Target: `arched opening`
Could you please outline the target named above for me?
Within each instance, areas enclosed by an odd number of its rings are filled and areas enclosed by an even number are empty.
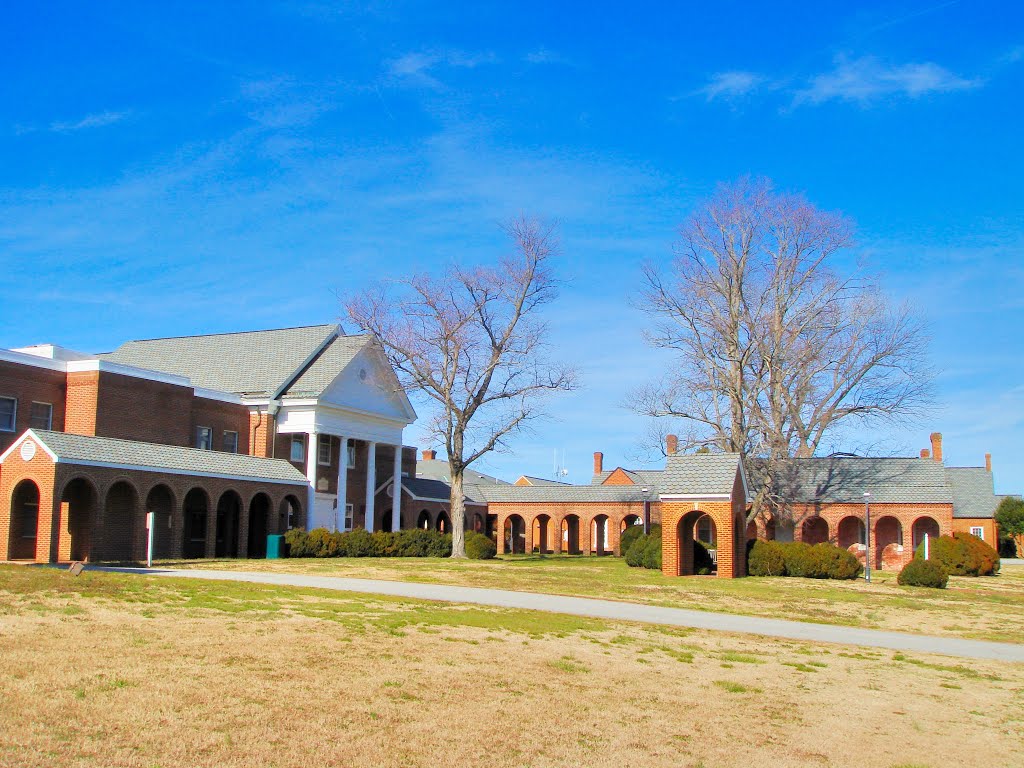
[[[774,518],[770,518],[764,521],[764,533],[765,539],[771,541],[776,539],[776,526]]]
[[[695,528],[695,537],[709,550],[717,550],[717,527],[713,519],[708,514],[703,514],[697,521]]]
[[[898,568],[900,565],[899,561],[902,554],[903,535],[901,523],[896,517],[886,516],[879,519],[875,524],[874,541],[874,567],[880,569],[887,569]]]
[[[104,545],[103,559],[110,561],[129,561],[138,559],[140,555],[135,546],[141,527],[140,522],[144,525],[138,513],[137,493],[134,487],[126,481],[118,481],[107,492],[103,515]]]
[[[521,554],[526,552],[525,542],[526,530],[525,523],[522,517],[516,514],[513,514],[506,518],[504,529],[504,536],[505,552],[513,554]]]
[[[206,547],[206,535],[209,501],[206,492],[200,488],[193,488],[185,497],[183,504],[183,557],[191,559],[205,557]]]
[[[451,533],[451,522],[447,513],[442,510],[438,514],[435,524],[436,530],[442,533]]]
[[[483,515],[479,512],[473,514],[472,521],[472,530],[477,533],[484,534],[486,527],[486,523]]]
[[[576,555],[580,554],[579,533],[580,535],[580,521],[577,515],[571,514],[565,516],[561,524],[561,530],[562,552],[564,553]]]
[[[38,486],[30,480],[23,480],[16,487],[12,495],[10,515],[9,546],[9,559],[14,560],[35,559],[40,498],[40,492]]]
[[[641,517],[637,515],[631,514],[625,516],[622,521],[620,527],[620,533],[632,525],[642,525],[643,521]]]
[[[697,541],[701,541],[701,534],[705,535],[711,534],[710,538],[715,538],[717,547],[717,527],[712,519],[705,512],[698,510],[694,510],[684,515],[678,522],[676,531],[677,543],[677,573],[684,576],[697,574],[696,550],[698,546]],[[703,519],[710,521],[710,529],[705,525],[704,531],[698,530]]]
[[[275,530],[271,533],[282,533],[295,528],[305,528],[305,522],[302,507],[298,499],[293,495],[289,494],[283,498],[279,506],[278,516]]]
[[[866,543],[866,530],[864,522],[861,518],[853,516],[849,516],[842,519],[839,524],[837,530],[837,536],[838,546],[847,549],[854,547],[863,547]]]
[[[811,545],[828,542],[829,536],[829,531],[827,522],[821,516],[814,516],[807,519],[803,522],[801,536],[803,542]]]
[[[543,554],[548,554],[552,553],[551,522],[550,516],[546,514],[541,514],[536,516],[533,522],[533,545],[534,551]]]
[[[217,506],[215,557],[233,558],[238,556],[239,533],[242,504],[239,495],[234,491],[229,491],[222,493]]]
[[[747,524],[745,532],[746,538],[748,541],[757,539],[758,537],[757,525],[755,521],[751,521],[751,522]]]
[[[431,516],[428,510],[424,509],[418,514],[416,527],[421,529],[428,530],[431,528]]]
[[[92,532],[96,514],[98,495],[92,483],[83,478],[76,478],[69,482],[65,487],[61,497],[66,516],[60,532],[59,559],[66,559],[74,561],[89,561],[91,554]]]
[[[154,558],[161,559],[173,557],[173,533],[175,501],[172,491],[166,485],[157,485],[148,493],[145,506],[147,513],[154,512],[153,551]]]
[[[609,520],[608,515],[596,515],[591,522],[591,552],[599,556],[610,553],[612,549],[610,541]]]
[[[940,536],[940,527],[938,522],[933,518],[925,516],[921,517],[914,521],[912,528],[912,538],[914,551],[923,543],[926,533],[931,540]]]
[[[250,502],[248,515],[247,556],[251,558],[265,558],[267,553],[267,540],[271,502],[270,498],[265,493],[257,493]]]

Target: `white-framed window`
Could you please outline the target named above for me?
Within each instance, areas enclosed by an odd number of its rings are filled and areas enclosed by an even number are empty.
[[[223,451],[231,453],[238,453],[238,431],[233,431],[225,430],[223,434]]]
[[[971,535],[975,536],[983,540],[984,540],[984,531],[983,527],[979,526],[971,526],[970,531]]]
[[[332,455],[332,441],[330,435],[318,435],[318,464],[330,467]]]
[[[49,431],[52,427],[52,404],[41,402],[32,402],[30,410],[30,427],[34,429]]]
[[[355,445],[350,441],[347,446],[347,461],[346,465],[348,469],[353,469],[357,463],[355,459],[356,455]]]
[[[212,428],[203,426],[197,426],[196,431],[196,448],[203,450],[213,450],[213,443]]]
[[[354,505],[348,502],[345,506],[345,521],[344,525],[346,530],[352,530],[353,526],[354,509]]]
[[[16,428],[17,399],[8,397],[0,397],[0,431],[9,432],[14,432]]]
[[[293,434],[290,447],[290,460],[293,462],[297,462],[301,463],[305,461],[305,447],[304,436],[301,434]]]

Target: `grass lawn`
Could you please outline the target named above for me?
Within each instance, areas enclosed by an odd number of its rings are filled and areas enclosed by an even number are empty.
[[[429,558],[335,558],[331,559],[190,561],[172,563],[177,567],[273,571],[451,584],[603,598],[668,606],[909,632],[1020,643],[1024,641],[1024,566],[1006,566],[1000,576],[984,578],[952,577],[946,591],[898,586],[893,572],[875,572],[870,585],[861,580],[846,582],[788,578],[750,578],[731,580],[708,577],[666,578],[660,572],[629,568],[620,557],[516,556],[486,561],[455,561]]]
[[[1024,665],[995,662],[956,663],[945,658],[830,647],[528,612],[269,586],[91,573],[77,577],[52,569],[0,565],[0,764],[7,766],[302,766],[625,766],[865,766],[992,766],[1024,764]],[[510,572],[531,567],[526,561],[501,564]]]

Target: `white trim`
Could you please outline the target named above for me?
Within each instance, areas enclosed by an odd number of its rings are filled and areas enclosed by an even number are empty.
[[[55,360],[12,350],[4,349],[0,349],[0,361],[8,362],[63,372],[67,372],[66,363],[63,361]]]
[[[155,467],[76,459],[70,458],[63,459],[55,457],[55,463],[64,464],[70,466],[87,466],[176,475],[181,476],[236,480],[246,482],[279,484],[303,487],[307,485],[306,480],[289,480],[220,473],[184,470],[172,468]],[[44,444],[44,449],[48,450]]]
[[[191,386],[191,381],[186,377],[112,362],[96,359],[93,360],[67,361],[66,366],[67,373],[89,372],[93,371],[104,372],[132,377],[145,379],[182,386]]]
[[[216,390],[199,387],[193,387],[194,396],[201,398],[220,401],[235,404],[244,404],[241,397],[232,393],[224,392]]]
[[[339,415],[350,415],[363,417],[390,426],[402,428],[409,425],[413,422],[408,422],[401,419],[396,419],[368,411],[309,398],[297,399],[284,398],[281,402],[283,407],[294,408],[311,408],[328,412],[333,412]],[[292,428],[296,431],[304,431],[304,428]],[[285,427],[281,433],[286,433],[289,429]],[[318,429],[321,424],[317,424]]]
[[[32,429],[28,429],[17,439],[12,444],[9,448],[0,455],[0,465],[16,450],[20,447],[26,437],[31,437],[51,458],[56,463],[58,460],[56,453],[47,446],[37,434]]]
[[[660,494],[660,501],[699,500],[718,500],[731,499],[733,494]]]

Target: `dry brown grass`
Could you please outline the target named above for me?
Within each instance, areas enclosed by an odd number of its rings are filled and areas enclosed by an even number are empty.
[[[640,626],[553,615],[251,585],[89,574],[76,579],[52,570],[0,567],[0,764],[7,766],[367,766],[490,765],[684,766],[929,765],[995,766],[1024,764],[1021,740],[1024,666],[899,654]]]

